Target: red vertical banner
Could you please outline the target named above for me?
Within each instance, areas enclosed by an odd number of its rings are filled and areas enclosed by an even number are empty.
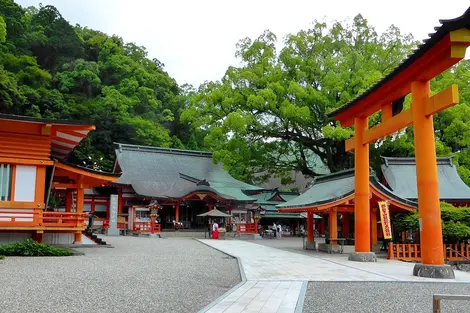
[[[378,202],[379,208],[381,221],[383,233],[383,238],[386,239],[391,239],[392,237],[391,224],[389,210],[389,206],[388,201],[380,201]]]

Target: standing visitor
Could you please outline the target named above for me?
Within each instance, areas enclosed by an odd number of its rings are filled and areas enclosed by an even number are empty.
[[[278,232],[278,239],[281,239],[282,231],[282,227],[280,223],[278,226],[279,231]]]
[[[272,231],[273,229],[273,234],[274,238],[277,238],[277,224],[276,226],[275,222],[273,222]]]
[[[212,239],[218,239],[219,235],[218,230],[219,226],[216,221],[214,221],[212,229]]]

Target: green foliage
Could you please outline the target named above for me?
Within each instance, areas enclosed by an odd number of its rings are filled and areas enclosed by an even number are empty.
[[[5,245],[0,246],[0,255],[7,256],[70,256],[74,254],[71,250],[64,248],[57,248],[49,245],[38,243],[36,241],[29,239],[22,242]]]
[[[352,136],[352,129],[343,129],[326,117],[326,113],[351,100],[393,69],[412,48],[413,42],[411,35],[402,35],[397,28],[392,26],[382,35],[377,34],[362,16],[358,15],[348,24],[336,22],[331,25],[316,21],[311,28],[287,36],[280,51],[276,51],[277,39],[272,32],[266,31],[256,39],[245,38],[238,43],[236,54],[242,65],[238,67],[229,67],[221,81],[204,83],[191,99],[192,105],[182,114],[182,119],[197,128],[208,129],[204,143],[216,152],[217,157],[230,171],[239,173],[248,178],[257,172],[274,172],[295,170],[310,175],[317,175],[317,168],[311,166],[308,155],[316,154],[333,171],[351,167],[352,158],[344,150],[344,140]]]
[[[448,222],[443,222],[442,225],[442,230],[445,243],[446,242],[454,242],[459,241],[463,239],[470,238],[470,226],[467,225],[462,223],[457,223],[450,221]]]
[[[125,42],[119,36],[109,36],[101,32],[69,24],[55,7],[48,5],[23,9],[12,0],[0,0],[0,43],[5,36],[6,41],[0,45],[0,113],[17,114],[56,119],[85,120],[96,125],[98,129],[91,133],[70,156],[70,161],[81,163],[90,156],[93,160],[103,158],[102,170],[111,170],[114,158],[114,142],[182,148],[202,149],[203,131],[191,129],[189,125],[181,121],[181,113],[190,106],[188,98],[194,91],[191,86],[179,86],[163,69],[164,65],[156,59],[148,60],[146,48]]]
[[[0,43],[4,43],[6,40],[7,31],[6,28],[6,24],[2,16],[0,16]]]
[[[453,242],[468,238],[470,238],[470,208],[465,207],[461,208],[455,207],[448,203],[441,202],[441,214],[443,234],[444,240],[447,242]],[[419,230],[419,216],[418,212],[399,215],[394,218],[393,223],[394,227],[397,232],[404,232],[410,230]]]

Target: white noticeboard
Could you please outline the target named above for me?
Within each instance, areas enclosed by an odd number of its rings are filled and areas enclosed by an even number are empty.
[[[36,179],[36,166],[25,166],[17,165],[16,168],[15,182],[15,186],[14,201],[33,202],[35,201]]]
[[[110,213],[109,220],[109,227],[107,230],[107,235],[110,236],[119,236],[119,230],[117,227],[118,207],[118,195],[111,195],[110,198],[110,204],[109,215]]]

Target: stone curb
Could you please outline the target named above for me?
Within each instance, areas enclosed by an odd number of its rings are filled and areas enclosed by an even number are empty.
[[[304,281],[301,288],[295,310],[295,313],[301,313],[303,312],[304,302],[306,295],[308,285],[308,281]]]
[[[219,303],[220,301],[228,296],[236,290],[245,284],[247,280],[246,279],[245,273],[240,259],[239,258],[214,247],[209,245],[197,238],[192,238],[195,240],[206,246],[211,248],[237,260],[240,275],[241,279],[241,282],[236,285],[219,297],[213,301],[205,307],[199,311],[198,312],[198,313],[202,313],[206,312]]]

